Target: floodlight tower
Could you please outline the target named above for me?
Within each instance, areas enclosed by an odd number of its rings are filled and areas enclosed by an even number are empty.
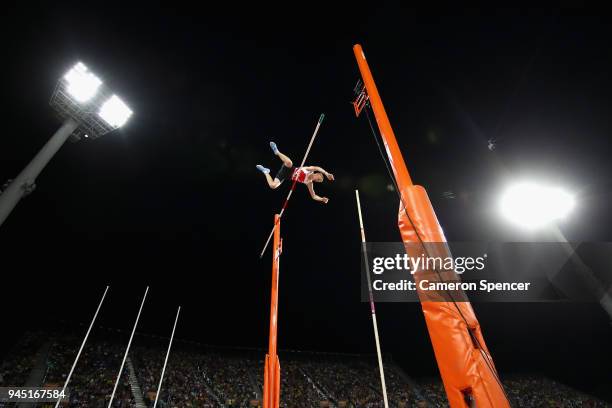
[[[133,113],[128,106],[108,89],[97,76],[90,72],[84,64],[79,62],[68,71],[58,82],[51,98],[50,104],[64,121],[62,125],[31,161],[16,178],[8,182],[5,189],[0,194],[0,224],[1,226],[22,197],[32,192],[36,186],[36,178],[47,164],[69,137],[76,141],[86,138],[94,139],[112,131],[124,125]]]

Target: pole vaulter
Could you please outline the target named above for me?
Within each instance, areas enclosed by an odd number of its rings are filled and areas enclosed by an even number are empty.
[[[307,158],[313,143],[318,133],[320,127],[324,119],[325,115],[321,114],[309,143],[306,151],[301,163],[300,168],[304,167],[305,162]],[[294,179],[290,190],[286,199],[278,216],[279,222],[282,217],[297,183],[297,179]],[[267,240],[260,254],[260,259],[262,258],[273,235],[275,230],[276,224],[275,224],[267,239]]]
[[[438,365],[450,406],[454,408],[476,406],[480,408],[497,408],[510,406],[481,332],[480,326],[470,303],[464,293],[460,301],[455,300],[431,301],[423,300],[427,297],[419,291],[422,308]],[[388,158],[400,200],[398,224],[402,239],[405,244],[410,256],[418,256],[427,251],[427,243],[446,243],[446,239],[424,187],[413,184],[361,46],[356,44],[353,48],[364,86],[353,104],[357,117],[362,109],[372,108]],[[413,275],[416,280],[422,279],[420,271]],[[454,271],[444,271],[444,275],[450,273],[456,278]],[[422,248],[417,253],[414,246]],[[441,280],[442,275],[436,270]]]
[[[263,408],[279,408],[280,400],[280,366],[279,359],[277,355],[277,339],[278,317],[278,297],[280,256],[282,252],[282,240],[280,236],[280,214],[276,214],[274,220],[273,236],[274,234],[272,258],[272,275],[271,296],[270,315],[269,338],[269,349],[265,359]]]
[[[366,243],[365,232],[363,224],[359,194],[358,190],[355,190],[361,235],[362,245],[362,252],[364,259],[365,272],[368,286],[370,307],[374,333],[377,353],[379,368],[385,408],[389,407],[388,402],[382,357],[378,331],[375,307],[371,283],[369,267],[369,260],[368,260]]]

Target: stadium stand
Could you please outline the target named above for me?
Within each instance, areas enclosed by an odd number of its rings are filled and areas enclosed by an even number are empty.
[[[261,405],[261,397],[264,351],[250,349],[234,350],[178,342],[170,358],[158,405],[162,408],[178,408],[257,407]],[[372,356],[348,355],[300,352],[283,352],[281,356],[281,407],[288,408],[323,407],[374,408],[383,407],[376,361]],[[79,338],[63,335],[52,337],[37,332],[25,336],[0,366],[0,386],[23,386],[35,368],[34,359],[44,347],[49,347],[44,384],[62,386],[79,346]],[[102,408],[107,406],[125,348],[124,344],[111,340],[92,341],[85,347],[70,384],[70,407]],[[141,345],[133,346],[113,404],[114,408],[153,407],[164,357],[163,340],[157,345],[144,345],[140,340]],[[544,377],[531,375],[514,375],[504,379],[509,398],[514,407],[608,407],[608,404]],[[440,380],[414,381],[389,359],[384,365],[390,406],[396,408],[449,407]]]

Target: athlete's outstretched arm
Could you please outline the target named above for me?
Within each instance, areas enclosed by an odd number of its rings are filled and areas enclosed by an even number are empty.
[[[316,171],[321,173],[325,175],[325,176],[328,180],[332,181],[334,180],[334,176],[333,174],[328,172],[321,167],[317,166],[308,166],[304,168],[309,171]]]
[[[308,182],[310,183],[307,183],[307,187],[312,198],[313,199],[316,201],[322,202],[326,204],[329,200],[327,197],[321,197],[316,194],[313,187],[313,183],[312,182]]]

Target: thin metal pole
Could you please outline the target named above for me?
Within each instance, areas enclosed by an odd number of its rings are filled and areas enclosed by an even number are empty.
[[[176,327],[181,308],[179,305],[175,320],[171,335],[170,340],[165,358],[164,364],[162,370],[160,379],[157,390],[153,408],[156,408],[160,393],[161,393],[162,382],[163,380],[167,364],[172,345]]]
[[[145,302],[149,287],[147,286],[140,306],[138,314],[131,333],[130,337],[119,371],[107,408],[111,408],[112,402],[114,398],[118,384],[121,378],[121,377],[127,357],[139,319]]]
[[[321,114],[306,151],[301,163],[300,168],[303,167],[308,156],[312,145],[322,123],[324,119],[325,115]],[[295,188],[298,179],[293,180],[292,186],[284,203],[279,215],[278,222],[281,219],[288,204],[290,198]],[[276,227],[276,223],[275,223],[260,254],[260,259],[263,258],[264,253],[274,233]]]
[[[362,249],[365,265],[365,271],[367,279],[371,312],[377,352],[379,368],[385,408],[388,408],[388,402],[384,372],[379,338],[376,318],[375,305],[372,292],[371,281],[369,274],[369,261],[367,255],[366,241],[362,218],[359,194],[357,189],[355,190],[359,220],[362,244]]]
[[[72,119],[67,119],[64,123],[54,134],[49,140],[30,162],[8,186],[0,195],[0,227],[26,192],[34,186],[36,179],[40,173],[65,142],[78,126],[78,123]]]
[[[100,309],[110,286],[106,286],[106,288],[100,301],[86,333],[72,366],[65,382],[63,386],[62,391],[60,395],[64,395],[66,389],[76,366],[89,335],[94,324],[96,320]],[[55,408],[59,408],[58,407],[63,397],[60,397],[56,403]]]

